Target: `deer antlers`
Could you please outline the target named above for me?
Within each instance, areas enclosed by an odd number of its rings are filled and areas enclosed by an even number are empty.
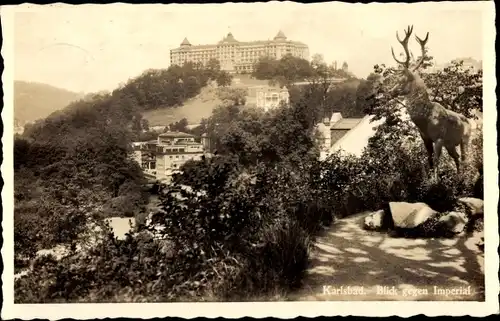
[[[396,37],[397,39],[403,47],[405,51],[406,56],[406,60],[403,62],[399,61],[396,57],[392,46],[391,50],[394,60],[398,63],[402,65],[406,68],[409,68],[410,56],[409,50],[408,47],[408,41],[411,34],[413,30],[413,26],[408,26],[408,30],[405,30],[405,38],[402,40],[400,39],[397,30],[396,33]]]
[[[422,65],[425,57],[425,46],[428,40],[429,34],[429,32],[428,31],[424,40],[423,40],[416,36],[415,37],[421,48],[421,56],[414,69],[412,70],[415,71]]]
[[[396,32],[396,36],[399,43],[402,45],[406,55],[406,61],[401,61],[396,58],[393,47],[391,49],[392,55],[395,61],[401,65],[406,69],[408,69],[410,65],[410,52],[408,48],[408,41],[413,31],[413,26],[408,26],[408,28],[405,32],[405,36],[403,40],[400,39],[398,32]],[[415,37],[421,48],[422,54],[413,71],[417,70],[422,64],[425,56],[425,46],[428,41],[429,33],[428,31],[424,41],[417,36]]]

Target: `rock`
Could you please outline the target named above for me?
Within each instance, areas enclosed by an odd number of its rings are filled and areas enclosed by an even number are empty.
[[[463,212],[470,216],[475,217],[480,217],[484,216],[484,201],[480,199],[471,197],[464,197],[457,200],[457,202],[456,211],[461,212]]]
[[[416,227],[431,219],[435,218],[439,213],[431,208],[425,203],[392,202],[389,203],[391,215],[393,219],[395,227],[407,229]]]
[[[383,224],[384,210],[381,210],[374,212],[366,216],[364,220],[364,228],[368,230],[377,230],[382,228]]]
[[[477,244],[476,244],[481,251],[484,251],[484,237],[481,237],[480,242],[479,240]]]
[[[450,212],[445,214],[439,218],[439,223],[443,224],[442,226],[449,232],[456,234],[463,232],[468,222],[468,218],[467,217],[464,213],[458,212]]]

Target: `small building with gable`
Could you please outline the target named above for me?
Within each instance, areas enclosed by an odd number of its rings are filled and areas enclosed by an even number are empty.
[[[320,160],[325,160],[333,153],[340,151],[345,154],[357,156],[361,156],[364,150],[368,145],[369,139],[375,134],[377,126],[384,120],[372,122],[373,116],[367,115],[361,118],[343,118],[341,113],[333,113],[331,118],[327,118],[315,126],[320,134],[319,144],[320,148]]]

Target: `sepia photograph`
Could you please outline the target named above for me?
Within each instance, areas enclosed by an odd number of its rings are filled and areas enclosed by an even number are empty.
[[[2,164],[3,248],[3,318],[193,317],[284,317],[327,315],[486,315],[498,312],[498,162],[496,148],[495,10],[493,1],[353,4],[340,2],[301,3],[272,1],[257,3],[182,4],[88,4],[76,6],[62,4],[1,6],[3,75],[3,160]]]

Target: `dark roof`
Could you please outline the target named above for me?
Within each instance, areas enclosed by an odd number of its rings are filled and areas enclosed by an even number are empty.
[[[331,126],[331,130],[348,130],[353,128],[359,124],[362,120],[362,118],[344,118],[335,123]]]
[[[181,132],[166,132],[161,134],[160,133],[159,137],[187,137],[191,138],[196,136],[187,133]]]
[[[247,45],[249,46],[258,45],[269,45],[275,43],[276,41],[289,43],[295,45],[304,47],[308,47],[305,43],[298,41],[294,41],[286,40],[287,38],[281,30],[272,40],[243,41],[243,42],[236,40],[232,34],[230,33],[220,41],[216,44],[210,44],[192,45],[186,37],[179,48],[170,49],[174,52],[185,50],[207,49],[211,49],[215,50],[217,46],[223,43],[232,43],[239,46],[243,47]]]
[[[222,41],[218,42],[221,43],[223,43],[227,42],[234,43],[238,42],[234,37],[231,32],[229,32],[226,37],[224,37]]]
[[[286,39],[286,37],[282,31],[280,30],[276,36],[275,35],[274,39]]]

